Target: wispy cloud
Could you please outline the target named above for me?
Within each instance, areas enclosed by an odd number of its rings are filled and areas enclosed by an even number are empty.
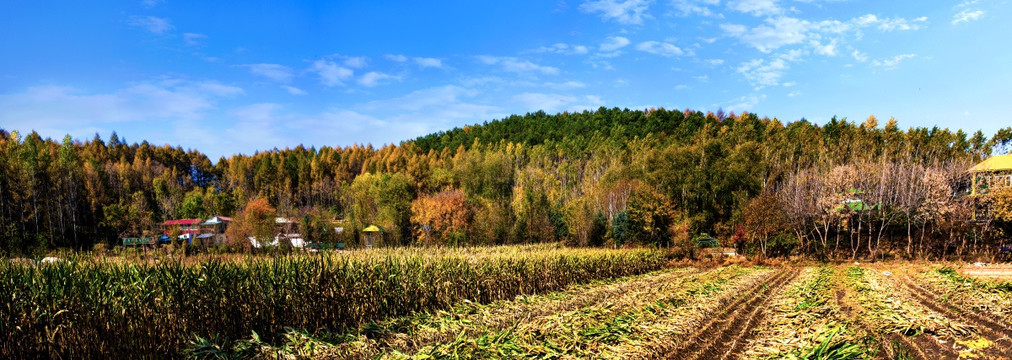
[[[780,14],[783,10],[777,5],[775,0],[732,0],[727,3],[727,7],[732,10],[744,13],[748,13],[757,16]]]
[[[131,16],[128,22],[129,25],[143,28],[152,33],[161,35],[173,29],[174,28],[167,18],[161,18],[153,16]]]
[[[478,56],[478,60],[483,63],[489,65],[498,65],[502,70],[517,73],[538,73],[550,75],[558,74],[560,69],[553,67],[539,65],[529,61],[511,57]]]
[[[555,82],[546,82],[542,84],[542,86],[557,89],[567,89],[582,88],[586,86],[586,84],[582,82],[576,81],[567,81],[559,83]]]
[[[879,60],[875,60],[871,63],[875,66],[890,69],[894,68],[904,60],[916,57],[916,54],[900,54],[902,55],[897,55],[890,58]]]
[[[418,57],[413,58],[415,63],[419,66],[423,68],[443,68],[443,64],[441,59],[436,58]]]
[[[604,42],[599,45],[598,49],[602,52],[613,52],[622,48],[630,44],[631,42],[630,40],[624,37],[620,36],[607,36]]]
[[[299,96],[308,94],[307,92],[301,89],[292,86],[286,85],[282,85],[281,87],[286,90],[289,94]]]
[[[636,49],[644,52],[667,57],[683,56],[685,53],[682,49],[674,45],[667,43],[655,41],[645,41],[637,45]]]
[[[549,113],[556,113],[564,110],[575,111],[579,111],[597,108],[605,104],[599,96],[590,95],[580,96],[558,94],[540,93],[524,93],[513,96],[513,101],[520,104],[527,111],[533,111],[542,110]]]
[[[251,64],[241,65],[241,67],[247,68],[252,74],[268,78],[274,81],[285,83],[289,82],[293,78],[293,73],[292,69],[286,66],[278,64],[261,63],[259,64]]]
[[[398,54],[388,54],[383,56],[385,58],[392,61],[399,62],[404,62],[408,61],[408,57],[404,55]]]
[[[172,124],[182,121],[194,121],[203,119],[216,108],[219,101],[244,94],[244,89],[214,81],[194,81],[170,78],[152,82],[143,82],[116,91],[105,93],[94,93],[67,86],[48,86],[30,87],[24,92],[0,95],[0,123],[11,129],[36,130],[48,136],[60,136],[67,134],[86,136],[97,131],[108,132],[120,127],[125,123],[149,123],[159,122],[160,126],[149,126],[158,130],[140,135],[153,142],[168,142],[173,139],[164,133],[163,123]]]
[[[963,10],[955,14],[951,23],[954,25],[965,22],[973,21],[979,19],[986,13],[982,10],[963,9]]]
[[[206,35],[197,33],[184,33],[183,36],[184,43],[188,46],[199,46],[203,44],[203,42],[207,37]]]
[[[355,57],[349,57],[345,58],[344,63],[345,66],[353,68],[365,68],[368,64],[368,58],[363,56],[359,56]]]
[[[443,68],[444,66],[442,59],[437,58],[425,57],[410,57],[400,54],[388,54],[383,57],[389,60],[402,63],[410,61],[414,62],[418,66],[422,68]]]
[[[321,60],[323,59],[314,61],[308,71],[314,72],[319,76],[322,84],[329,87],[345,85],[345,81],[353,77],[354,71],[329,60]]]
[[[742,111],[754,111],[754,107],[767,97],[765,95],[747,95],[728,101],[729,105],[725,107],[728,111],[744,112]]]
[[[372,71],[367,73],[363,75],[359,78],[358,83],[364,86],[369,87],[374,87],[386,83],[391,80],[400,80],[400,77],[379,72]]]
[[[598,13],[603,19],[617,22],[623,24],[642,24],[644,18],[649,17],[646,13],[652,0],[589,0],[580,5],[579,9],[584,12],[591,13]]]
[[[854,50],[851,55],[856,61],[861,62],[865,62],[869,59],[868,58],[867,54],[863,53],[862,52],[858,50]]]
[[[715,12],[710,8],[720,4],[720,0],[674,0],[672,4],[680,13],[683,16],[695,15],[708,16],[715,16],[719,14]]]
[[[880,18],[873,14],[869,14],[856,18],[853,22],[857,25],[863,27],[874,26],[883,31],[892,31],[897,30],[901,31],[918,30],[922,28],[927,21],[927,17],[920,17],[909,20],[905,18]]]
[[[809,21],[799,19],[791,17],[780,16],[780,17],[765,19],[765,24],[749,29],[741,25],[729,24],[721,26],[727,35],[738,38],[743,42],[763,52],[769,52],[786,45],[796,44],[804,41],[812,25]]]
[[[743,75],[755,88],[760,89],[767,86],[777,86],[783,74],[789,67],[787,60],[780,58],[776,58],[772,60],[757,59],[741,64],[736,71]]]
[[[579,45],[573,45],[562,43],[557,43],[550,46],[542,46],[530,51],[536,53],[552,53],[568,55],[580,55],[589,53],[589,48],[587,46]]]
[[[829,43],[824,44],[817,40],[810,40],[810,46],[814,49],[815,53],[827,56],[837,56],[837,39],[832,39]]]

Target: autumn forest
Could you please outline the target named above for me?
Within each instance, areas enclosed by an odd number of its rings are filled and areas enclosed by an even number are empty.
[[[395,145],[277,149],[213,160],[197,150],[146,143],[130,143],[113,133],[109,138],[46,140],[34,132],[0,131],[0,253],[37,254],[57,249],[87,250],[118,245],[119,238],[152,234],[165,219],[234,216],[239,224],[252,213],[298,218],[303,236],[315,241],[361,245],[361,229],[373,223],[385,229],[384,246],[421,245],[455,246],[559,242],[574,246],[665,246],[692,256],[695,235],[707,233],[742,253],[827,259],[999,257],[1012,221],[1009,191],[969,197],[970,177],[966,170],[987,157],[1006,152],[1012,133],[1008,127],[993,135],[936,128],[902,128],[898,121],[869,118],[858,122],[835,119],[820,125],[805,121],[782,122],[748,113],[611,109],[603,108],[579,113],[531,113],[427,135]],[[253,226],[234,226],[233,237],[255,235]],[[223,250],[244,251],[247,244],[237,242]],[[334,224],[348,230],[335,234]]]

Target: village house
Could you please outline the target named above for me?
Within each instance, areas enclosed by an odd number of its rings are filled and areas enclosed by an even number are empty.
[[[200,234],[197,235],[201,245],[205,247],[212,246],[221,246],[227,244],[227,238],[225,233],[232,221],[232,218],[221,216],[214,216],[200,224]]]
[[[275,217],[275,234],[274,238],[268,241],[262,240],[259,241],[253,237],[250,237],[249,240],[254,248],[279,246],[281,244],[289,245],[296,248],[302,248],[306,246],[306,242],[299,232],[299,227],[298,220],[294,218],[280,217]]]
[[[168,237],[173,232],[178,230],[179,234],[178,238],[182,240],[184,239],[189,243],[193,241],[191,240],[201,233],[200,228],[201,219],[170,219],[162,223],[164,237],[159,238],[163,241],[171,241],[172,239]]]
[[[977,164],[970,169],[971,179],[971,196],[987,194],[990,190],[994,190],[1012,187],[1012,154],[991,157]]]

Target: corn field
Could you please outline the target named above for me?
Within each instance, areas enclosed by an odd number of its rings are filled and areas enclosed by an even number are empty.
[[[667,262],[662,251],[644,250],[574,249],[540,245],[477,248],[389,249],[328,254],[231,259],[208,257],[195,261],[165,261],[153,264],[82,257],[65,262],[34,266],[4,261],[0,266],[0,337],[0,358],[46,357],[83,358],[178,354],[196,338],[224,341],[254,337],[267,343],[283,341],[289,331],[312,333],[353,331],[376,321],[448,309],[459,303],[483,304],[564,289],[577,284],[651,272],[661,268]]]

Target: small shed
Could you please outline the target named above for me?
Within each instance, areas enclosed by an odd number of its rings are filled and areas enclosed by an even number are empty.
[[[382,241],[383,234],[385,231],[383,228],[373,224],[363,229],[362,231],[364,239],[364,244],[366,248],[373,248],[374,246]]]

